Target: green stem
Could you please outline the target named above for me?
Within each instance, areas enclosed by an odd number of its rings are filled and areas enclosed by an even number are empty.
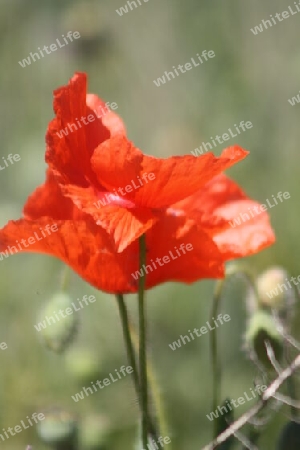
[[[150,393],[152,393],[152,397],[153,401],[155,414],[157,418],[156,422],[157,424],[157,429],[155,437],[151,432],[151,419],[152,421],[151,414],[149,414],[149,424],[150,432],[155,442],[157,442],[158,432],[163,436],[168,436],[168,426],[163,403],[160,393],[158,383],[156,379],[154,367],[149,358],[147,358],[147,369],[149,389]],[[130,332],[134,348],[138,351],[139,345],[138,336],[134,327],[130,324]]]
[[[142,440],[143,448],[147,449],[148,441],[148,389],[147,370],[146,347],[146,335],[147,331],[146,326],[145,299],[144,293],[145,291],[145,284],[146,278],[143,269],[143,265],[146,264],[146,244],[145,235],[142,235],[139,240],[140,252],[140,260],[139,265],[143,274],[139,279],[138,302],[139,328],[139,354],[140,376],[140,390],[142,414]]]
[[[122,294],[117,294],[116,297],[119,309],[122,325],[124,339],[128,358],[129,363],[133,370],[132,375],[135,390],[137,394],[140,407],[141,407],[140,389],[140,385],[136,360],[135,347],[138,348],[138,340],[135,331],[130,323],[130,322],[125,302]],[[158,434],[152,421],[149,418],[149,431],[152,438],[156,442],[158,438]],[[136,342],[136,347],[133,342],[133,338]]]
[[[148,380],[150,389],[149,389],[152,394],[152,397],[154,406],[154,410],[156,414],[157,425],[159,432],[162,436],[168,436],[168,428],[167,419],[166,419],[164,406],[161,395],[159,385],[156,378],[155,373],[153,366],[148,359],[147,371],[148,375]],[[171,450],[171,444],[168,445],[168,450]],[[151,415],[149,418],[149,423],[151,420]],[[158,442],[158,439],[156,438],[155,442]]]
[[[214,412],[217,408],[219,403],[221,387],[221,369],[218,358],[217,335],[216,328],[214,328],[211,333],[210,336],[211,357],[212,363],[212,380],[213,388],[212,409]],[[213,317],[217,316],[218,311],[220,303],[223,284],[223,280],[217,282],[213,299],[212,311],[211,315]],[[213,425],[213,438],[217,437],[219,432],[218,423],[216,419]]]
[[[132,375],[133,380],[136,392],[139,393],[140,389],[139,384],[138,371],[136,362],[135,355],[130,332],[130,327],[127,309],[125,304],[124,299],[122,294],[117,294],[116,296],[118,304],[122,325],[124,339],[129,363],[133,370]]]

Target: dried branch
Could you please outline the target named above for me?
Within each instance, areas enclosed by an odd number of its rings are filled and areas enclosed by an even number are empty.
[[[201,450],[214,450],[217,446],[226,441],[229,437],[233,435],[239,430],[252,418],[260,411],[262,410],[267,403],[276,393],[280,387],[300,366],[300,355],[298,355],[290,365],[280,373],[278,377],[274,380],[262,395],[259,401],[248,411],[233,423],[223,432],[215,439]]]
[[[282,371],[282,369],[275,356],[274,351],[269,341],[265,341],[265,345],[268,357],[274,369],[277,373],[279,376]]]
[[[293,347],[299,351],[300,351],[300,343],[293,338],[292,336],[287,333],[280,320],[277,314],[273,312],[273,316],[276,322],[276,327],[281,336],[283,337],[285,341],[292,345]]]
[[[250,442],[248,438],[243,435],[243,434],[239,432],[235,432],[234,434],[235,438],[239,440],[243,445],[243,446],[249,450],[258,450],[258,448]]]
[[[275,393],[273,397],[280,402],[300,410],[300,401],[299,401],[292,399],[289,397],[279,393]]]

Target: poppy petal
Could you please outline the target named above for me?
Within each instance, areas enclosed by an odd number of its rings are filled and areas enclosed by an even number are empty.
[[[27,200],[23,210],[24,216],[26,219],[35,220],[44,216],[49,216],[55,219],[70,219],[73,217],[74,205],[71,200],[63,195],[55,177],[52,171],[48,169],[46,175],[46,180],[44,184],[40,186],[31,194]]]
[[[116,253],[106,232],[92,221],[54,221],[46,217],[36,221],[28,221],[23,219],[16,221],[10,221],[0,232],[0,258],[7,257],[14,253],[23,252],[34,252],[43,253],[54,256],[60,259],[70,266],[78,275],[97,288],[109,292],[130,292],[132,289],[129,278],[124,267],[126,267],[126,259],[124,255]],[[41,239],[41,229],[45,229],[46,225],[56,225],[58,230]],[[25,243],[20,250],[16,245],[16,241],[22,239]],[[31,237],[35,242],[28,246],[28,242]]]
[[[116,253],[106,232],[92,221],[54,221],[46,217],[36,221],[30,221],[22,219],[17,221],[10,221],[0,232],[0,258],[6,257],[18,252],[36,252],[48,254],[57,257],[67,264],[84,279],[97,288],[107,292],[117,293],[137,292],[138,280],[133,276],[139,268],[138,241],[133,242],[123,253]],[[194,223],[186,229],[184,219],[165,216],[163,220],[163,226],[158,226],[146,234],[147,252],[147,265],[151,265],[152,271],[146,277],[146,285],[147,289],[164,282],[171,281],[179,281],[190,283],[204,277],[216,278],[222,277],[224,273],[223,262],[216,246]],[[45,236],[41,238],[42,231],[48,226],[56,225],[57,231],[50,234],[44,231]],[[180,250],[180,244],[192,244],[192,250],[184,253]],[[159,258],[163,258],[168,255],[169,261],[164,260],[155,268],[152,262]],[[26,242],[20,250],[16,243],[17,239]],[[28,245],[29,238],[35,242]],[[180,229],[185,229],[185,234],[180,233]],[[175,250],[177,245],[180,256]],[[182,234],[180,238],[175,236]]]
[[[193,194],[203,186],[212,178],[244,158],[249,153],[237,146],[230,147],[224,150],[220,157],[215,157],[211,152],[197,158],[190,156],[178,156],[165,159],[160,159],[145,155],[130,142],[125,136],[117,135],[103,143],[95,150],[91,162],[100,184],[110,191],[127,186],[136,185],[136,188],[125,194],[124,196],[140,206],[152,208],[163,208]],[[142,176],[146,173],[154,173],[155,179],[146,181]]]
[[[220,253],[217,246],[213,241],[195,222],[187,220],[183,217],[173,217],[165,214],[146,234],[146,243],[148,251],[147,256],[147,264],[153,268],[146,277],[146,286],[149,288],[168,281],[174,281],[187,283],[191,283],[204,278],[222,278],[224,275],[224,262],[223,257]],[[168,259],[162,259],[163,266],[159,266],[156,258],[164,258],[164,255],[168,257],[170,261],[166,262]],[[185,249],[189,243],[193,250],[188,251]],[[154,261],[157,269],[153,264]]]
[[[90,166],[90,158],[95,148],[101,143],[113,135],[117,133],[125,134],[125,128],[122,121],[114,112],[109,110],[105,103],[95,95],[87,94],[87,82],[86,75],[82,73],[76,73],[69,82],[69,84],[54,91],[54,110],[56,117],[50,122],[46,137],[47,146],[46,157],[46,161],[52,169],[61,174],[62,178],[62,182],[78,184],[82,186],[86,186],[91,182],[95,182],[95,178]]]
[[[199,223],[214,240],[223,254],[225,259],[230,259],[244,256],[255,253],[272,244],[275,239],[273,231],[270,225],[268,214],[260,209],[260,204],[250,199],[237,184],[223,174],[214,178],[202,189],[193,195],[180,202],[172,205],[171,210],[180,211]],[[246,220],[242,220],[243,216]]]
[[[53,104],[56,117],[50,122],[46,136],[47,149],[46,152],[46,161],[51,169],[60,173],[66,182],[72,182],[83,186],[87,185],[86,175],[89,173],[89,156],[87,151],[85,131],[78,120],[82,117],[86,117],[86,86],[87,82],[85,74],[75,74],[66,86],[61,87],[54,92],[54,100]]]
[[[103,141],[102,128],[102,124],[108,129],[111,137],[118,134],[126,135],[126,129],[124,124],[121,118],[115,113],[107,108],[106,104],[99,97],[94,94],[87,94],[86,98],[86,102],[88,111],[96,116],[96,119],[92,121],[89,125],[88,133],[89,145],[92,153],[95,148]],[[98,136],[95,140],[94,136]]]
[[[220,208],[219,212],[230,224],[227,229],[223,229],[214,235],[213,239],[226,260],[237,258],[253,254],[258,252],[269,246],[275,242],[275,236],[270,224],[269,217],[266,212],[260,212],[252,217],[249,211],[260,211],[260,204],[249,199],[228,203],[224,208]],[[250,219],[242,220],[240,217],[244,215]],[[237,219],[238,225],[234,224]]]
[[[76,206],[85,213],[93,217],[94,221],[105,229],[112,237],[115,243],[115,248],[117,252],[121,252],[132,242],[137,239],[149,229],[157,221],[157,217],[150,209],[134,207],[131,209],[114,204],[117,200],[108,204],[110,197],[106,194],[101,203],[93,188],[83,188],[71,185],[62,186],[63,195],[70,197]],[[120,205],[123,199],[119,198]]]

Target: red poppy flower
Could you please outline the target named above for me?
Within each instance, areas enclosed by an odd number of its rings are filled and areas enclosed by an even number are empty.
[[[183,156],[160,159],[145,155],[127,139],[123,123],[115,113],[107,109],[104,102],[94,95],[86,94],[86,75],[77,73],[68,84],[54,92],[54,109],[56,116],[49,125],[46,137],[47,146],[46,159],[48,166],[46,181],[29,198],[24,208],[24,217],[17,221],[10,221],[0,232],[0,250],[5,256],[22,251],[46,253],[58,257],[73,268],[81,277],[99,289],[109,292],[136,292],[138,283],[138,238],[145,233],[147,249],[146,287],[150,288],[165,281],[192,282],[202,278],[216,278],[224,276],[224,264],[227,260],[255,253],[274,242],[274,236],[265,211],[250,217],[236,226],[231,225],[238,216],[259,205],[248,198],[236,184],[221,173],[246,156],[247,152],[236,145],[225,149],[219,158],[209,152],[201,157]]]

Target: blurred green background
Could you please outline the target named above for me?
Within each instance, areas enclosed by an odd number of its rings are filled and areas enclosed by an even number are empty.
[[[18,152],[22,160],[0,172],[0,225],[19,217],[26,198],[45,179],[44,138],[48,123],[53,117],[52,90],[67,83],[75,71],[88,72],[89,90],[105,100],[118,103],[117,113],[124,119],[130,139],[146,153],[161,157],[188,154],[212,136],[224,133],[242,120],[252,122],[254,127],[227,144],[237,143],[251,152],[249,157],[229,171],[230,176],[240,183],[249,195],[262,202],[281,191],[289,191],[291,198],[269,211],[277,238],[277,244],[246,261],[257,274],[272,264],[283,265],[291,275],[299,276],[298,254],[300,250],[299,227],[299,105],[291,106],[287,101],[300,90],[299,29],[300,13],[255,36],[249,29],[286,7],[279,0],[251,1],[150,0],[120,17],[115,10],[126,4],[124,0],[88,1],[0,0],[1,99],[0,110],[1,158]],[[83,356],[86,352],[98,366],[100,380],[127,362],[116,302],[112,296],[97,292],[72,273],[68,291],[73,300],[93,293],[98,301],[78,313],[80,322],[78,335],[64,354],[58,355],[46,349],[34,327],[42,308],[59,288],[63,270],[62,262],[43,255],[22,254],[1,261],[0,281],[1,289],[0,342],[7,342],[8,350],[0,350],[0,429],[15,426],[34,412],[61,408],[77,418],[85,435],[102,426],[108,430],[108,449],[133,449],[137,430],[138,409],[135,394],[129,377],[77,403],[70,398],[91,380],[75,374],[70,359],[84,365]],[[208,280],[191,286],[167,284],[148,291],[149,348],[165,404],[173,450],[200,449],[211,439],[212,427],[206,416],[211,410],[211,375],[208,334],[173,352],[168,345],[189,329],[200,328],[209,319],[214,284]],[[242,350],[246,321],[244,285],[230,283],[221,309],[232,316],[231,323],[219,330],[224,373],[222,395],[235,399],[251,388],[257,372]],[[214,51],[217,57],[158,88],[152,81],[174,66],[183,64],[205,49]],[[80,32],[80,39],[22,69],[18,62],[40,47],[50,44],[70,30]],[[31,443],[36,450],[49,448],[37,437],[36,428],[32,427],[0,444],[3,449],[23,449]],[[281,426],[285,421],[289,411],[284,410],[270,423],[258,448],[272,450]],[[128,295],[127,301],[134,321],[136,317],[136,298]],[[247,403],[236,411],[237,416],[250,407]],[[223,146],[219,144],[213,153],[220,155]],[[83,449],[93,449],[85,438]]]

